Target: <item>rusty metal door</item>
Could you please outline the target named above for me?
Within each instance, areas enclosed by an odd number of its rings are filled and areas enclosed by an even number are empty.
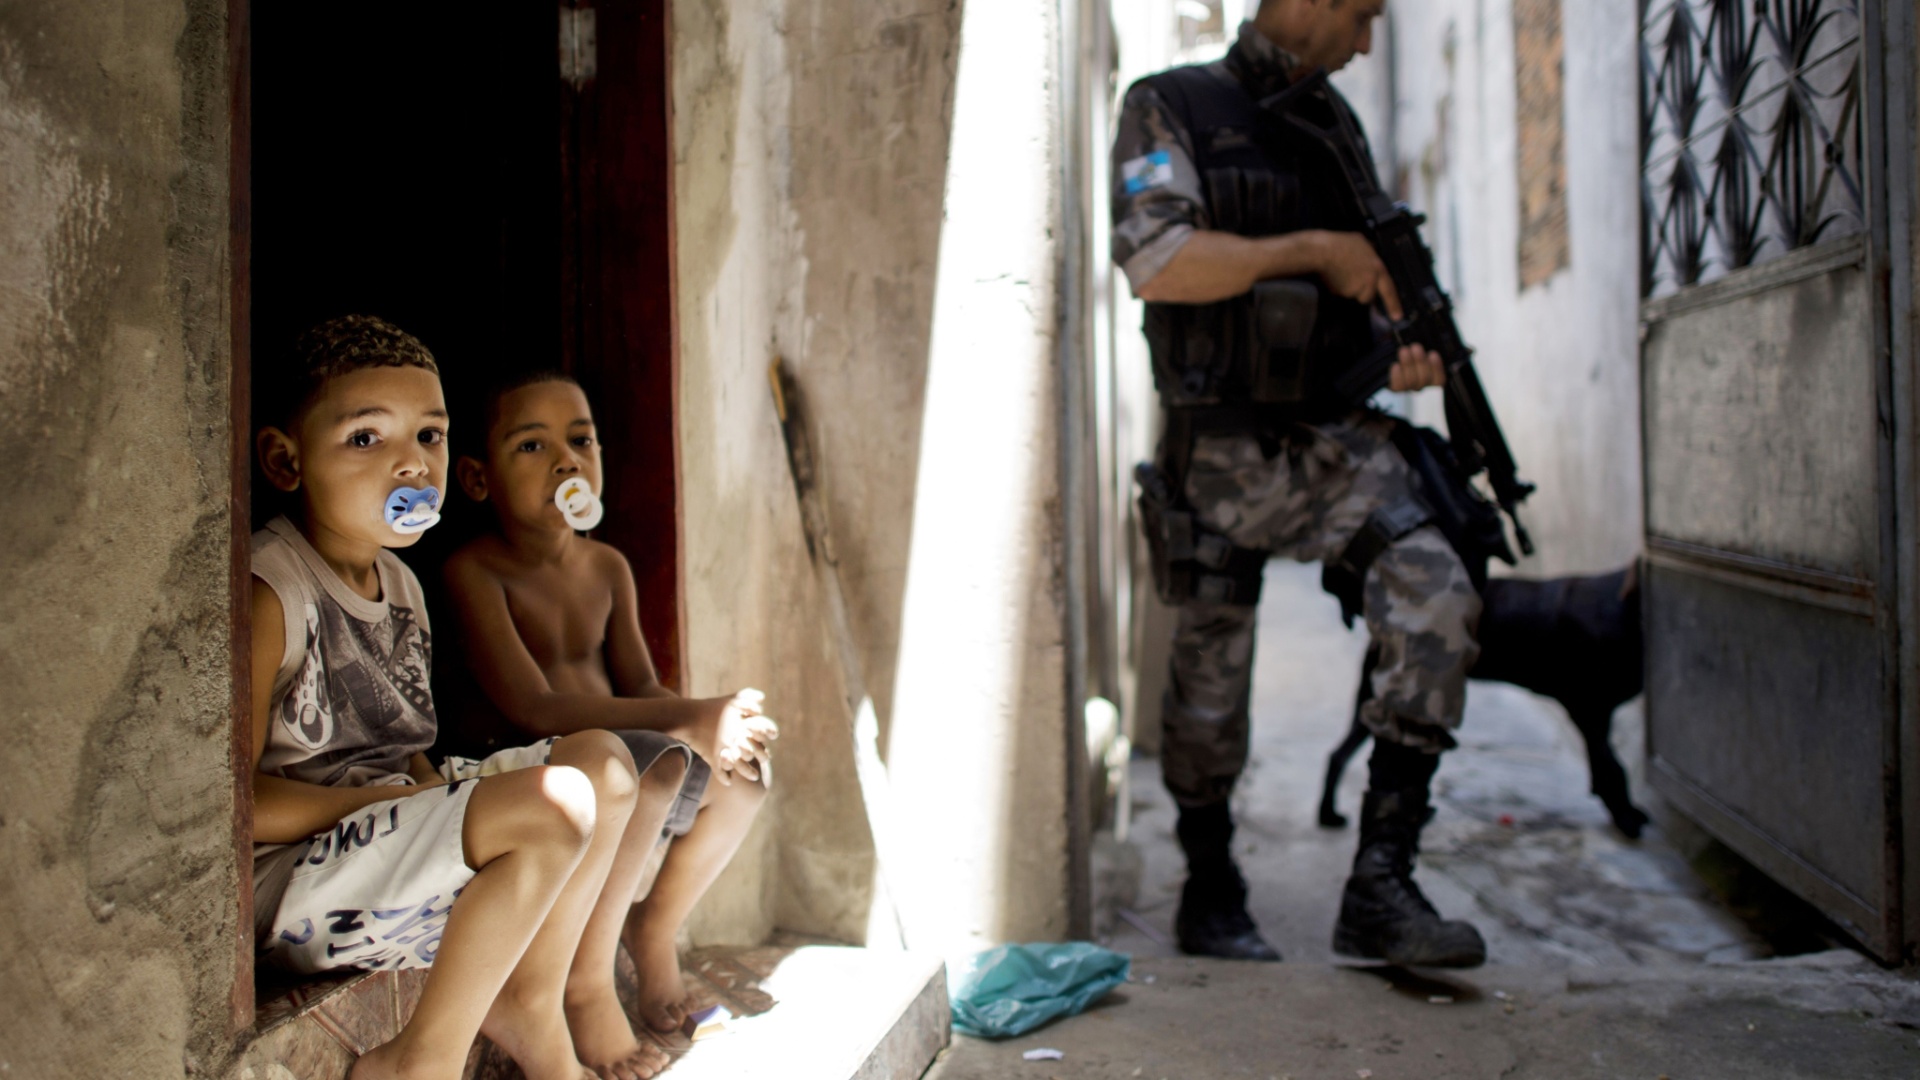
[[[1912,537],[1895,445],[1908,410],[1897,407],[1888,280],[1908,254],[1889,249],[1889,216],[1888,157],[1886,32],[1908,33],[1909,18],[1883,9],[1913,0],[1642,0],[1643,237],[1641,358],[1646,510],[1649,752],[1652,781],[1673,804],[1889,961],[1903,955],[1900,778],[1902,711],[1900,536]],[[1910,128],[1895,128],[1895,153],[1912,154]],[[1911,83],[1910,40],[1900,75]]]

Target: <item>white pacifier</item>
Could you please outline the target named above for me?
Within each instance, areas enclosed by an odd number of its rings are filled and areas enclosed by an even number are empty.
[[[576,475],[563,482],[556,491],[553,501],[571,528],[580,531],[589,531],[600,523],[604,515],[604,505],[587,480]]]
[[[414,488],[405,486],[394,489],[386,499],[384,514],[386,522],[397,534],[410,535],[421,533],[439,522],[440,491],[436,487]]]

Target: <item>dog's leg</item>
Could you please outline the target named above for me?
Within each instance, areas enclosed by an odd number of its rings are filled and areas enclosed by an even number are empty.
[[[1378,661],[1377,652],[1370,647],[1364,659],[1349,728],[1343,740],[1330,754],[1318,811],[1319,824],[1324,828],[1337,829],[1345,827],[1348,820],[1336,810],[1337,789],[1345,770],[1351,759],[1371,736],[1360,720],[1360,708],[1372,697],[1371,678]]]
[[[1638,839],[1650,818],[1631,801],[1628,778],[1610,743],[1611,709],[1590,708],[1569,713],[1586,744],[1591,780],[1591,790],[1605,805],[1616,827],[1628,838]]]
[[[1329,757],[1318,813],[1319,824],[1324,828],[1337,829],[1345,827],[1349,821],[1336,808],[1337,790],[1345,770],[1351,759],[1370,737],[1370,733],[1360,721],[1356,704],[1355,714],[1345,738],[1332,752]]]

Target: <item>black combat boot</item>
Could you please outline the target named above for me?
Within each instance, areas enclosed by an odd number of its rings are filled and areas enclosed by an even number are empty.
[[[1187,858],[1189,871],[1174,924],[1179,947],[1184,953],[1242,960],[1277,961],[1282,957],[1260,935],[1246,908],[1247,886],[1231,856],[1230,844],[1234,829],[1228,805],[1223,802],[1212,806],[1180,809],[1176,831]]]
[[[1442,919],[1411,877],[1420,832],[1431,816],[1428,785],[1439,756],[1378,741],[1371,763],[1370,787],[1362,806],[1360,842],[1334,931],[1333,950],[1343,956],[1386,961],[1397,965],[1462,968],[1479,966],[1486,959],[1485,943],[1476,929],[1466,922]]]

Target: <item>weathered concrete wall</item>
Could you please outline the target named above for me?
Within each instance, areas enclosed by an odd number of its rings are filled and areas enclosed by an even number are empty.
[[[7,465],[0,477],[0,912],[0,1073],[9,1076],[179,1076],[224,1068],[236,955],[238,870],[233,846],[228,607],[227,99],[224,3],[103,1],[83,4],[15,3],[0,8],[0,433]]]
[[[694,922],[698,940],[754,938],[774,927],[859,941],[865,934],[874,865],[852,759],[837,659],[798,516],[766,380],[768,361],[786,357],[806,398],[861,659],[883,723],[891,716],[913,508],[959,14],[947,3],[907,0],[850,6],[818,0],[743,0],[715,5],[676,5],[674,35],[682,430],[690,686],[696,694],[757,684],[783,724],[775,795],[755,836]]]
[[[1637,10],[1633,0],[1562,2],[1565,192],[1568,265],[1534,288],[1521,288],[1519,141],[1515,77],[1515,25],[1512,1],[1430,0],[1391,7],[1393,46],[1355,64],[1361,78],[1393,61],[1391,138],[1373,125],[1384,174],[1396,177],[1408,202],[1431,215],[1425,233],[1436,254],[1439,276],[1457,303],[1459,319],[1523,475],[1540,486],[1524,513],[1540,550],[1519,572],[1553,574],[1616,567],[1637,554],[1642,536],[1637,357],[1638,293]],[[1414,413],[1424,421],[1438,424],[1438,394],[1419,394]]]
[[[831,645],[805,614],[819,609],[764,373],[782,332],[791,335],[801,315],[795,232],[787,200],[786,113],[789,84],[779,4],[673,4],[679,316],[681,344],[681,436],[688,691],[708,696],[751,684],[768,692],[770,712],[785,725],[775,790],[754,833],[699,911],[691,928],[696,942],[751,941],[765,937],[775,926],[786,824],[800,815],[812,820],[806,862],[825,864],[843,886],[864,880],[857,804],[835,797],[851,783],[851,768],[834,772],[840,729]],[[865,919],[857,896],[815,888],[812,908],[794,921],[798,930],[856,940]]]
[[[1066,625],[1060,447],[1063,382],[1054,357],[1061,248],[1061,143],[1054,134],[1057,13],[1042,5],[984,2],[967,5],[961,39],[930,359],[890,753],[900,865],[892,871],[912,945],[952,955],[998,941],[1058,939],[1068,928]]]
[[[891,0],[855,6],[823,0],[736,0],[722,5],[676,5],[674,32],[682,433],[690,686],[698,694],[758,684],[783,725],[774,798],[754,838],[694,921],[696,940],[749,939],[773,928],[863,940],[872,906],[875,860],[856,777],[841,679],[819,586],[806,552],[765,374],[774,355],[791,363],[809,410],[856,639],[893,773],[891,815],[910,842],[894,875],[914,946],[946,951],[995,940],[1060,936],[1067,928],[1066,661],[1055,304],[1060,186],[1051,82],[1058,62],[1052,15],[1041,6]]]

